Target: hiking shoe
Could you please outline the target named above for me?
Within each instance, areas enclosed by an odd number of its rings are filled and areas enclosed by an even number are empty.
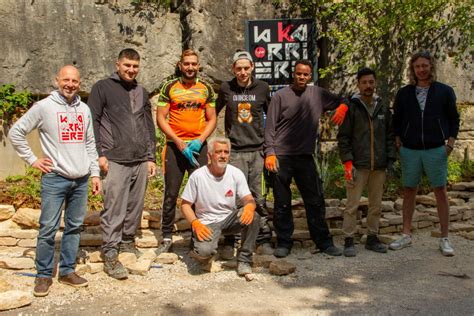
[[[282,258],[287,257],[290,253],[290,249],[285,247],[278,247],[273,251],[273,255],[278,258]]]
[[[392,250],[399,250],[408,247],[412,245],[412,239],[410,235],[406,234],[402,234],[402,236],[398,239],[390,244],[389,247]]]
[[[35,286],[33,292],[34,296],[39,297],[43,297],[48,295],[50,290],[50,286],[52,285],[52,278],[46,277],[36,277],[35,280]]]
[[[123,240],[120,244],[119,251],[121,253],[131,253],[135,254],[136,257],[139,258],[143,255],[143,253],[137,249],[137,248],[134,241],[130,242],[123,242]]]
[[[386,253],[387,251],[387,247],[382,243],[380,241],[376,235],[368,235],[367,238],[365,246],[366,249],[379,253]]]
[[[87,287],[88,285],[88,281],[84,278],[81,277],[74,272],[71,273],[64,276],[60,276],[58,279],[59,283],[60,283],[75,287]]]
[[[160,246],[157,248],[155,252],[158,257],[160,254],[170,252],[172,249],[172,239],[168,238],[164,238]]]
[[[333,245],[330,246],[323,250],[320,250],[324,253],[331,256],[341,256],[342,254],[342,250],[337,247]]]
[[[219,254],[220,258],[223,260],[232,260],[234,257],[234,247],[230,245],[225,245],[220,249]]]
[[[250,264],[251,263],[243,262],[238,262],[237,269],[237,274],[240,276],[244,276],[252,273],[252,268]]]
[[[272,248],[271,244],[267,242],[268,243],[264,243],[259,246],[256,251],[258,254],[265,255],[272,255],[274,253],[274,249]]]
[[[115,249],[107,252],[103,255],[104,261],[104,266],[103,271],[111,277],[120,280],[127,279],[128,277],[128,272],[127,270],[118,259],[118,253]]]
[[[356,249],[354,245],[354,241],[352,237],[346,237],[344,246],[343,255],[346,257],[355,257],[356,255]]]
[[[454,250],[448,238],[446,237],[442,237],[444,238],[440,238],[439,244],[439,248],[441,252],[444,256],[454,256]]]

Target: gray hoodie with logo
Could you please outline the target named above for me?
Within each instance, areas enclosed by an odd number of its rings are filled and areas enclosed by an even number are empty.
[[[32,106],[30,110],[17,121],[10,130],[8,136],[13,146],[20,157],[31,165],[38,159],[31,149],[26,139],[26,135],[36,128],[39,132],[41,147],[45,157],[51,158],[53,164],[52,171],[66,178],[73,179],[85,176],[89,173],[93,176],[99,176],[98,156],[96,149],[90,109],[85,103],[81,102],[80,97],[76,96],[70,105],[58,91],[53,91],[48,97],[39,101]]]

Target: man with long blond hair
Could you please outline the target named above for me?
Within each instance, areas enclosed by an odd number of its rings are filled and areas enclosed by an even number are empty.
[[[187,48],[182,54],[178,65],[181,76],[164,83],[160,91],[160,96],[157,111],[157,123],[162,132],[166,135],[166,144],[163,151],[163,165],[165,184],[165,190],[162,211],[162,218],[161,227],[163,235],[163,242],[157,250],[157,254],[170,251],[172,243],[172,235],[176,203],[183,178],[186,171],[190,174],[200,166],[207,164],[207,147],[206,140],[214,130],[216,125],[215,95],[211,86],[197,77],[200,66],[197,52]]]
[[[400,89],[396,95],[393,122],[396,146],[400,153],[404,191],[403,208],[403,234],[399,239],[390,244],[390,249],[397,250],[412,245],[411,224],[415,206],[415,199],[419,183],[423,172],[425,172],[433,189],[436,199],[441,231],[441,236],[438,247],[444,256],[454,256],[454,250],[448,238],[449,210],[448,196],[446,191],[447,177],[447,160],[453,149],[459,129],[459,114],[456,107],[456,97],[453,89],[449,86],[435,80],[435,64],[433,56],[426,51],[416,53],[411,57],[408,69],[410,84]]]

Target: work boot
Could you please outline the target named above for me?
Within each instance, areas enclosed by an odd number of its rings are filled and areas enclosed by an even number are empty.
[[[267,242],[262,244],[257,248],[256,252],[257,254],[266,255],[271,255],[274,253],[274,249],[272,247],[270,243]]]
[[[33,293],[35,297],[43,297],[48,295],[50,290],[50,286],[52,285],[52,278],[48,277],[36,277],[35,280],[35,285]]]
[[[143,253],[137,249],[137,248],[134,241],[123,241],[120,243],[119,252],[122,253],[131,253],[135,254],[136,257],[139,258],[143,255]]]
[[[290,249],[285,247],[278,247],[274,250],[273,255],[278,258],[282,258],[287,257],[290,253]]]
[[[170,238],[165,238],[160,245],[156,250],[155,252],[158,257],[160,254],[170,252],[172,249],[172,239]]]
[[[104,272],[108,274],[111,277],[116,279],[121,280],[128,278],[128,272],[127,270],[118,259],[118,254],[117,250],[113,249],[114,250],[110,250],[103,254],[104,264],[104,269],[103,267]]]
[[[81,277],[74,272],[73,272],[64,276],[60,276],[58,279],[59,283],[65,284],[74,287],[87,287],[88,285],[88,281],[84,278]]]
[[[344,248],[343,253],[345,257],[355,257],[356,255],[356,251],[353,238],[351,237],[346,237],[345,240]]]
[[[372,235],[368,235],[367,238],[365,246],[366,249],[379,253],[386,253],[387,251],[387,247],[379,241],[377,235],[371,234]]]
[[[230,245],[225,245],[220,249],[219,253],[220,259],[225,260],[232,260],[234,257],[234,252],[235,254],[234,247]]]
[[[251,263],[243,262],[238,262],[237,269],[237,274],[240,276],[244,276],[247,274],[251,274],[252,272],[252,268],[250,264]]]

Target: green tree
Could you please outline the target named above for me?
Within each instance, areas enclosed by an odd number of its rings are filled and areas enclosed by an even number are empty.
[[[406,66],[406,61],[412,52],[427,48],[439,58],[456,57],[458,62],[462,62],[461,58],[467,50],[472,50],[473,37],[472,4],[470,0],[349,0],[344,1],[328,0],[296,0],[291,2],[288,14],[309,17],[315,17],[319,24],[318,46],[320,55],[318,60],[321,86],[327,86],[330,79],[354,74],[361,65],[372,66],[378,74],[379,87],[378,91],[381,96],[391,98],[403,82],[403,73]]]

